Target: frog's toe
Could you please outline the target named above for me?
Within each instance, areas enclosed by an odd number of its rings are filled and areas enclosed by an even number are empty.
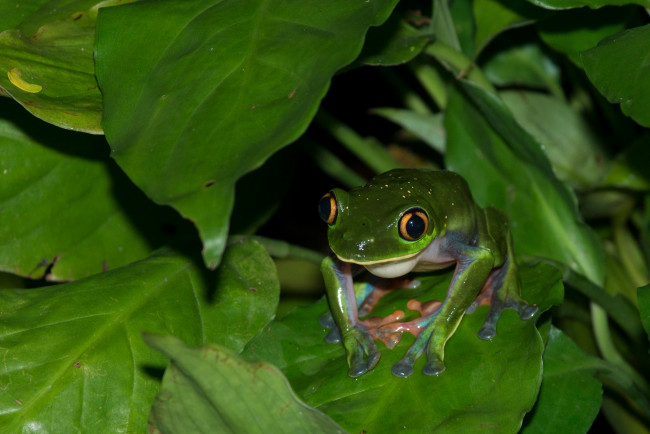
[[[538,307],[534,305],[528,305],[524,303],[523,302],[523,306],[518,309],[517,309],[519,313],[522,320],[527,320],[531,318],[537,313],[538,309]]]
[[[357,377],[374,368],[380,357],[380,353],[370,334],[362,326],[358,326],[346,332],[343,338],[345,347],[348,354],[348,363],[350,368],[348,374],[351,377]]]
[[[331,330],[328,334],[325,339],[326,342],[329,343],[333,344],[341,342],[342,337],[340,331],[337,326],[335,328]]]
[[[417,288],[421,285],[421,281],[416,279],[410,281],[409,282],[406,287],[408,289],[413,289]]]
[[[425,375],[436,376],[440,374],[446,370],[444,363],[440,360],[430,360],[425,366],[422,371]]]
[[[325,328],[331,329],[336,327],[336,325],[332,315],[331,312],[326,312],[326,313],[322,315],[319,319],[319,324]]]
[[[484,324],[480,331],[478,333],[478,337],[483,340],[489,340],[493,339],[496,335],[496,328],[494,324]]]
[[[475,299],[465,310],[465,313],[468,314],[473,314],[478,306],[479,306],[479,301],[478,303]]]
[[[350,367],[348,373],[349,376],[353,378],[360,376],[373,369],[378,362],[380,358],[381,354],[377,351],[377,352],[370,354],[367,359],[364,360],[363,353],[359,353],[353,357],[350,363]]]
[[[414,369],[413,366],[413,362],[408,360],[402,359],[391,368],[392,374],[398,377],[405,378],[409,377],[413,373]]]

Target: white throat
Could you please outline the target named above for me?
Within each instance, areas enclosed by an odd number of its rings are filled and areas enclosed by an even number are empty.
[[[398,259],[391,261],[364,265],[369,272],[379,277],[386,278],[391,278],[403,276],[413,270],[414,267],[419,263],[421,254],[427,249],[413,256],[408,257],[404,259]]]

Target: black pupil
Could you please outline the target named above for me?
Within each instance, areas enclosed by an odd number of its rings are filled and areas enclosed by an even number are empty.
[[[326,222],[328,222],[329,219],[331,214],[331,205],[330,196],[326,196],[321,199],[319,203],[319,214],[322,220]]]
[[[426,225],[424,220],[420,217],[414,213],[409,219],[406,224],[405,228],[407,233],[411,238],[416,239],[420,237],[424,233]]]

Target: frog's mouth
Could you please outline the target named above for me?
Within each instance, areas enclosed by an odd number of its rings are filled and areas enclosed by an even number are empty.
[[[367,270],[378,277],[389,278],[400,277],[412,271],[419,261],[419,255],[423,254],[424,249],[420,251],[395,258],[384,259],[373,261],[360,261],[344,258],[336,254],[341,261],[352,263],[364,266]]]

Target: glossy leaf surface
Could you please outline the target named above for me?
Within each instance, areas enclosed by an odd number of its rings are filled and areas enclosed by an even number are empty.
[[[0,371],[0,384],[4,385],[0,400],[0,424],[5,432],[19,432],[27,426],[41,432],[94,432],[100,427],[105,432],[144,432],[150,405],[159,387],[157,376],[166,364],[165,358],[144,344],[141,332],[169,333],[195,345],[214,341],[237,350],[271,319],[277,305],[279,287],[272,262],[262,247],[253,241],[232,246],[225,255],[222,268],[208,275],[185,258],[166,251],[129,266],[64,285],[25,290],[0,290],[0,298],[3,309],[0,325],[0,345],[4,354],[4,362]]]
[[[34,115],[59,127],[101,135],[102,97],[96,82],[93,56],[97,10],[99,6],[110,6],[118,1],[61,1],[50,2],[39,1],[21,2],[4,2],[0,9],[0,42],[0,92],[12,97]]]
[[[260,362],[250,362],[243,359],[235,352],[225,347],[211,345],[192,349],[172,336],[146,335],[145,339],[150,346],[158,350],[171,360],[163,379],[161,390],[155,400],[150,418],[150,432],[163,433],[258,433],[281,432],[326,433],[344,433],[333,420],[321,412],[309,407],[296,397],[283,374],[276,367]]]
[[[397,0],[370,2],[327,1],[302,3],[268,2],[253,0],[235,2],[193,0],[184,2],[168,1],[137,3],[121,7],[103,9],[99,14],[96,59],[98,81],[104,95],[105,115],[103,124],[116,161],[143,191],[157,203],[170,204],[197,225],[204,244],[204,260],[211,269],[218,264],[225,242],[236,180],[261,164],[274,152],[297,138],[310,123],[335,71],[351,62],[360,52],[366,32],[370,26],[381,24],[388,16]]]
[[[382,356],[375,369],[355,379],[347,376],[348,367],[342,344],[325,344],[326,331],[318,323],[318,317],[328,309],[325,300],[310,307],[296,309],[281,321],[274,321],[247,345],[244,353],[247,357],[264,360],[281,368],[297,393],[306,402],[329,415],[349,432],[384,432],[438,430],[449,432],[471,432],[488,427],[494,432],[513,432],[518,429],[525,412],[531,408],[535,400],[541,378],[542,341],[532,321],[522,321],[514,311],[506,311],[498,322],[498,336],[491,341],[481,341],[476,335],[488,313],[484,305],[473,314],[465,316],[458,329],[447,343],[445,353],[446,371],[437,377],[426,376],[421,373],[426,357],[419,358],[412,376],[405,379],[393,376],[389,368],[403,356],[414,338],[406,333],[395,349],[388,349],[378,342]],[[381,300],[371,315],[384,316],[402,308],[409,318],[418,315],[404,307],[409,299],[424,301],[443,298],[452,274],[448,271],[443,273],[420,274],[416,277],[422,282],[419,288],[393,290]],[[521,267],[523,295],[529,302],[538,304],[541,312],[563,299],[559,273],[546,264]]]
[[[621,32],[602,41],[594,48],[582,53],[581,57],[586,73],[590,80],[609,102],[620,104],[622,111],[643,126],[650,127],[650,82],[646,79],[650,73],[650,53],[647,48],[650,44],[650,24]]]
[[[108,157],[109,150],[104,138],[66,132],[37,120],[19,108],[15,102],[3,98],[0,102],[0,226],[0,270],[38,279],[48,270],[48,280],[73,280],[109,269],[114,269],[145,257],[164,242],[163,225],[180,220],[173,211],[153,204],[132,184]],[[38,121],[38,132],[29,126],[32,121]]]

